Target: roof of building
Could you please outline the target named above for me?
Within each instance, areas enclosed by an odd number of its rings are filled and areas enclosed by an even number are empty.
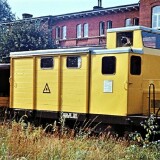
[[[103,8],[101,7],[96,9],[85,11],[70,13],[58,15],[54,16],[54,20],[64,20],[68,19],[81,18],[94,16],[103,15],[111,14],[116,13],[123,12],[132,11],[139,10],[139,3],[136,3],[132,4],[120,6],[111,7],[107,8]]]
[[[48,19],[53,18],[55,20],[63,20],[79,18],[89,17],[101,15],[107,15],[117,13],[119,13],[131,11],[135,11],[139,10],[139,4],[141,3],[136,3],[132,4],[126,5],[112,7],[106,8],[96,6],[92,8],[94,9],[92,10],[77,12],[70,13],[58,15],[52,15],[37,17],[32,17],[21,19],[15,21],[9,22],[0,23],[0,25],[5,25],[19,23],[26,21],[34,21],[40,19],[40,20],[44,19]]]

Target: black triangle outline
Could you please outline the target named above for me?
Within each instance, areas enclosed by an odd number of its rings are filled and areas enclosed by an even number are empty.
[[[44,88],[43,93],[51,93],[48,83],[47,82]]]

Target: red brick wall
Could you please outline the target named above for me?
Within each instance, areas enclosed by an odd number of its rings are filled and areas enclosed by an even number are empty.
[[[160,0],[140,0],[140,25],[146,26],[148,27],[152,27],[152,7],[159,5],[160,5]]]
[[[110,20],[112,21],[112,27],[114,28],[119,27],[123,27],[125,24],[125,19],[130,18],[132,19],[136,17],[139,18],[139,11],[137,10],[138,11],[134,11],[119,13],[113,13],[111,14],[98,16],[81,18],[70,19],[66,20],[58,21],[54,24],[53,31],[53,38],[55,38],[55,27],[58,26],[62,28],[63,25],[67,26],[67,39],[65,40],[60,41],[60,45],[63,47],[78,46],[96,45],[100,45],[105,46],[106,44],[106,37],[99,37],[99,24],[101,21],[105,22],[105,26],[106,24],[106,22]],[[83,25],[84,23],[88,23],[89,25],[89,37],[87,38],[76,39],[76,28],[77,24],[82,24],[82,32],[83,32]],[[82,37],[83,37],[83,33],[82,33]]]

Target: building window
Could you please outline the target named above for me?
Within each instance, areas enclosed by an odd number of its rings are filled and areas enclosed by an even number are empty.
[[[67,29],[66,25],[65,27],[64,25],[62,28],[62,39],[66,39]]]
[[[70,56],[66,58],[68,59],[67,60],[66,64],[67,68],[80,68],[81,66],[81,61],[82,61],[80,56]]]
[[[130,70],[130,73],[133,75],[140,75],[141,73],[141,57],[137,56],[131,56]]]
[[[125,26],[128,27],[126,26],[131,26],[131,18],[127,18],[125,21]]]
[[[100,22],[99,26],[99,30],[100,36],[105,34],[105,22]]]
[[[133,25],[137,26],[138,24],[139,26],[139,18],[134,18],[133,21]]]
[[[107,21],[107,29],[113,28],[112,27],[112,21]]]
[[[107,57],[103,57],[102,60],[102,74],[115,74],[116,70],[116,57],[114,56],[109,56]]]
[[[152,28],[160,29],[160,6],[155,6],[157,7],[153,7],[152,14]]]
[[[84,29],[83,31],[84,37],[88,37],[88,23],[85,23],[84,26],[83,30]]]
[[[56,27],[56,39],[60,39],[60,27]]]
[[[42,57],[41,60],[40,66],[42,69],[46,69],[53,68],[53,57]]]
[[[81,24],[78,24],[77,27],[77,38],[81,38]]]

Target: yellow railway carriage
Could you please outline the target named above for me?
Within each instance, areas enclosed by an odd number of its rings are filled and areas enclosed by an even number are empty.
[[[82,48],[56,49],[21,52],[14,52],[10,54],[11,60],[10,95],[10,108],[21,113],[31,114],[33,117],[58,119],[60,115],[64,116],[67,120],[78,120],[83,121],[87,118],[92,120],[96,117],[95,121],[101,121],[105,123],[120,124],[128,124],[132,121],[136,123],[145,118],[153,112],[158,116],[160,105],[160,74],[159,70],[160,56],[160,31],[140,26],[110,29],[107,31],[107,49],[103,48],[92,48],[94,47]]]

